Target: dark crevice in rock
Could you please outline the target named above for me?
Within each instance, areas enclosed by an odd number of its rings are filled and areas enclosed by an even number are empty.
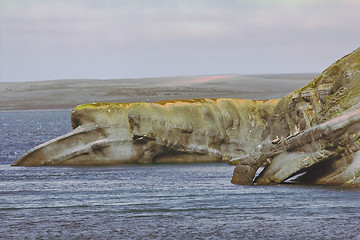
[[[336,158],[330,158],[325,161],[320,161],[322,162],[317,163],[306,169],[302,170],[302,171],[306,173],[300,176],[300,177],[296,179],[297,182],[307,184],[313,184],[317,180],[329,174],[334,171],[333,164],[335,160],[336,162]]]

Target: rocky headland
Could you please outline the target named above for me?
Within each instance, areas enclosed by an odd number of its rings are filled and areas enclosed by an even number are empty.
[[[232,182],[238,184],[277,184],[297,176],[296,181],[303,183],[360,186],[360,49],[359,49],[337,61],[307,85],[289,94],[280,100],[249,100],[224,98],[212,99],[174,100],[151,103],[99,103],[80,105],[73,110],[71,119],[74,130],[65,135],[38,146],[28,152],[12,165],[17,166],[86,165],[129,164],[138,163],[206,162],[223,161],[236,165]],[[254,180],[256,171],[261,167],[265,168]]]
[[[43,144],[31,150],[12,165],[30,166],[61,165],[131,164],[140,163],[180,163],[226,161],[251,152],[260,141],[268,119],[278,100],[205,99],[194,99],[192,100],[180,100],[151,103],[104,103],[80,105],[72,111],[71,121],[74,129],[72,132]]]

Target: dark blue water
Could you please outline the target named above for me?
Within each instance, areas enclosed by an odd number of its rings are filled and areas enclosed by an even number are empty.
[[[230,183],[233,167],[223,164],[188,164],[75,168],[65,167],[10,167],[9,165],[29,149],[45,141],[70,131],[70,111],[34,111],[30,112],[0,112],[1,129],[0,146],[0,239],[360,239],[360,191],[355,189],[345,189],[330,187],[318,187],[287,185],[265,186],[237,186]]]

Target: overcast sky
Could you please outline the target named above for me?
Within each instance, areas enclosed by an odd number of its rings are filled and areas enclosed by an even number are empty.
[[[73,78],[97,78],[101,79],[191,75],[226,74],[297,73],[320,72],[336,60],[360,47],[360,1],[355,0],[193,0],[26,0],[0,0],[0,82],[47,80]]]

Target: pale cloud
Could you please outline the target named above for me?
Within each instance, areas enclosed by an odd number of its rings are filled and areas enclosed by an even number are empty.
[[[1,0],[1,31],[0,42],[1,58],[0,67],[1,81],[17,81],[65,78],[112,78],[223,73],[312,72],[319,72],[333,61],[358,47],[360,36],[359,25],[360,19],[357,11],[360,7],[359,1],[329,0],[308,1],[296,0],[288,1],[234,0],[182,1],[127,0],[121,1],[81,0],[75,1],[65,0],[43,1]]]

